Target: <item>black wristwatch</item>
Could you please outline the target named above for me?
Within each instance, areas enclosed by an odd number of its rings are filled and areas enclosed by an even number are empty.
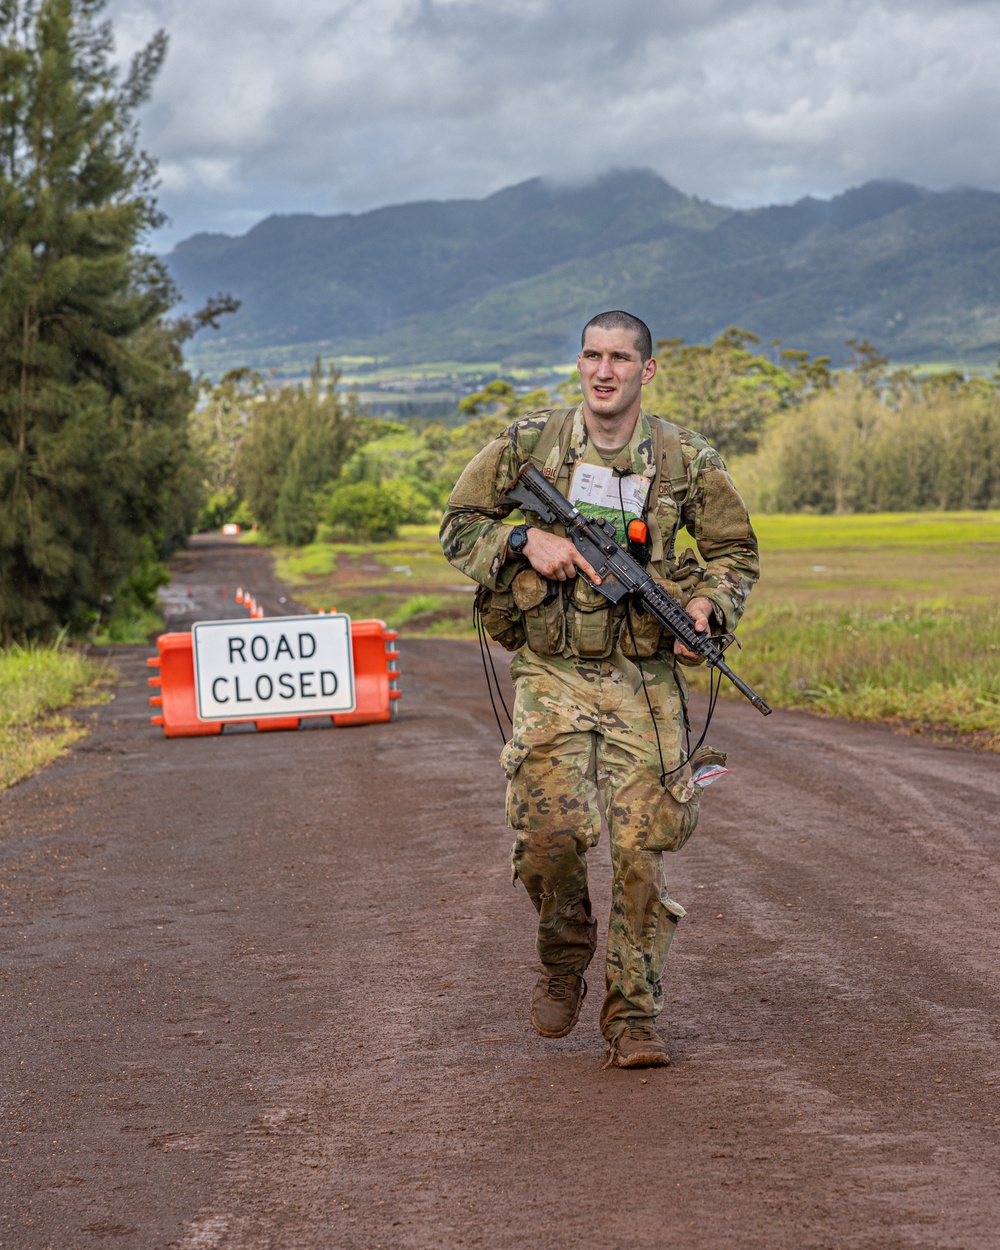
[[[528,527],[523,523],[512,528],[508,538],[508,544],[510,552],[515,555],[521,555],[523,552],[528,540]]]

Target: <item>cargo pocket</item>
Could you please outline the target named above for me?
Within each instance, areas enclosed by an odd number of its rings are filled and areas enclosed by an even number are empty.
[[[546,579],[533,569],[521,570],[514,579],[511,587],[514,602],[520,614],[527,646],[537,654],[552,655],[560,654],[565,646],[566,626],[560,584]]]
[[[619,648],[623,654],[631,658],[648,658],[656,654],[662,642],[672,637],[654,616],[637,602],[633,601],[628,604],[627,614],[619,630]],[[664,591],[683,604],[686,598],[675,582],[659,578],[654,575],[653,580]]]
[[[486,631],[492,639],[508,650],[515,651],[525,643],[525,634],[520,611],[516,605],[511,591],[492,591],[482,586],[476,594],[475,607]]]
[[[676,934],[679,921],[687,914],[681,905],[670,898],[665,888],[659,895],[660,910],[653,945],[653,968],[659,981],[669,952]]]
[[[675,851],[681,849],[697,826],[703,790],[694,784],[694,773],[705,764],[726,764],[726,754],[706,744],[697,749],[681,769],[668,779],[667,788],[661,792],[661,799],[653,816],[644,845],[646,850]]]
[[[572,581],[569,612],[569,645],[574,654],[584,658],[605,658],[610,655],[614,645],[615,615],[610,601],[596,589],[581,575],[577,575]]]
[[[669,779],[666,789],[661,790],[659,803],[652,815],[644,846],[646,850],[674,852],[682,848],[695,830],[698,820],[702,791],[693,785],[690,763],[686,765]]]
[[[518,775],[521,766],[530,752],[530,748],[513,737],[502,750],[499,761],[508,781],[505,813],[507,826],[518,830],[527,828],[527,796],[522,796]]]

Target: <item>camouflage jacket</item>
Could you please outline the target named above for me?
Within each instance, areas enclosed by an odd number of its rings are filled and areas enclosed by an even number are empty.
[[[746,508],[717,452],[697,433],[680,430],[681,446],[688,474],[688,490],[680,508],[671,496],[669,477],[661,472],[657,499],[649,504],[650,531],[658,530],[662,541],[654,540],[650,571],[662,579],[672,580],[684,566],[695,571],[694,579],[687,578],[687,597],[699,594],[712,602],[727,631],[735,629],[744,609],[747,595],[759,576],[758,545]],[[527,562],[509,552],[507,539],[510,531],[497,511],[497,500],[532,454],[550,412],[542,410],[515,421],[473,458],[462,474],[449,498],[441,525],[441,544],[447,559],[469,577],[492,591],[504,591]],[[655,475],[652,435],[647,414],[641,413],[629,445],[623,451],[613,467],[652,479]],[[588,440],[581,404],[574,415],[572,432],[564,457],[569,470],[588,453]],[[670,538],[683,525],[695,541],[705,566],[701,569],[690,551],[670,556]],[[550,530],[533,517],[531,523]]]

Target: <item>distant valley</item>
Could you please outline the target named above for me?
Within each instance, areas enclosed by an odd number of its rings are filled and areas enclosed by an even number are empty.
[[[831,199],[735,211],[684,194],[648,170],[615,172],[582,187],[559,187],[537,178],[480,200],[411,203],[358,214],[269,216],[241,237],[201,233],[179,244],[165,260],[189,307],[223,290],[243,300],[241,310],[193,344],[192,363],[213,373],[243,363],[298,372],[308,356],[374,358],[384,367],[436,362],[495,362],[504,368],[536,368],[574,359],[580,325],[597,310],[622,306],[646,319],[656,337],[706,342],[731,323],[754,331],[763,339],[841,358],[847,337],[866,337],[895,360],[985,363],[995,359],[1000,338],[1000,194],[964,189],[940,193],[897,182],[871,182]]]

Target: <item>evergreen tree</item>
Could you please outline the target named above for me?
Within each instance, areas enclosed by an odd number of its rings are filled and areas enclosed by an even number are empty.
[[[166,51],[166,35],[156,34],[121,81],[112,62],[111,26],[100,19],[105,0],[0,0],[0,639],[50,634],[62,624],[80,630],[120,594],[150,595],[157,561],[183,540],[196,507],[198,486],[187,451],[185,426],[193,395],[180,352],[180,340],[226,306],[215,306],[193,321],[170,323],[163,320],[176,295],[160,262],[140,249],[143,237],[161,221],[152,194],[155,165],[138,147],[135,112],[147,98]]]
[[[685,344],[679,338],[657,342],[657,374],[645,391],[643,402],[648,411],[702,434],[725,456],[754,451],[769,420],[778,412],[800,401],[804,395],[830,386],[829,357],[810,359],[807,353],[788,349],[781,352],[777,363],[753,350],[760,342],[755,334],[732,326],[709,345]]]
[[[307,386],[284,387],[261,397],[251,411],[236,453],[236,476],[240,491],[255,517],[281,542],[298,545],[313,541],[324,505],[319,492],[339,476],[342,466],[356,450],[386,431],[388,425],[363,414],[353,393],[343,400],[337,389],[341,374],[332,366],[325,381],[318,357]]]

